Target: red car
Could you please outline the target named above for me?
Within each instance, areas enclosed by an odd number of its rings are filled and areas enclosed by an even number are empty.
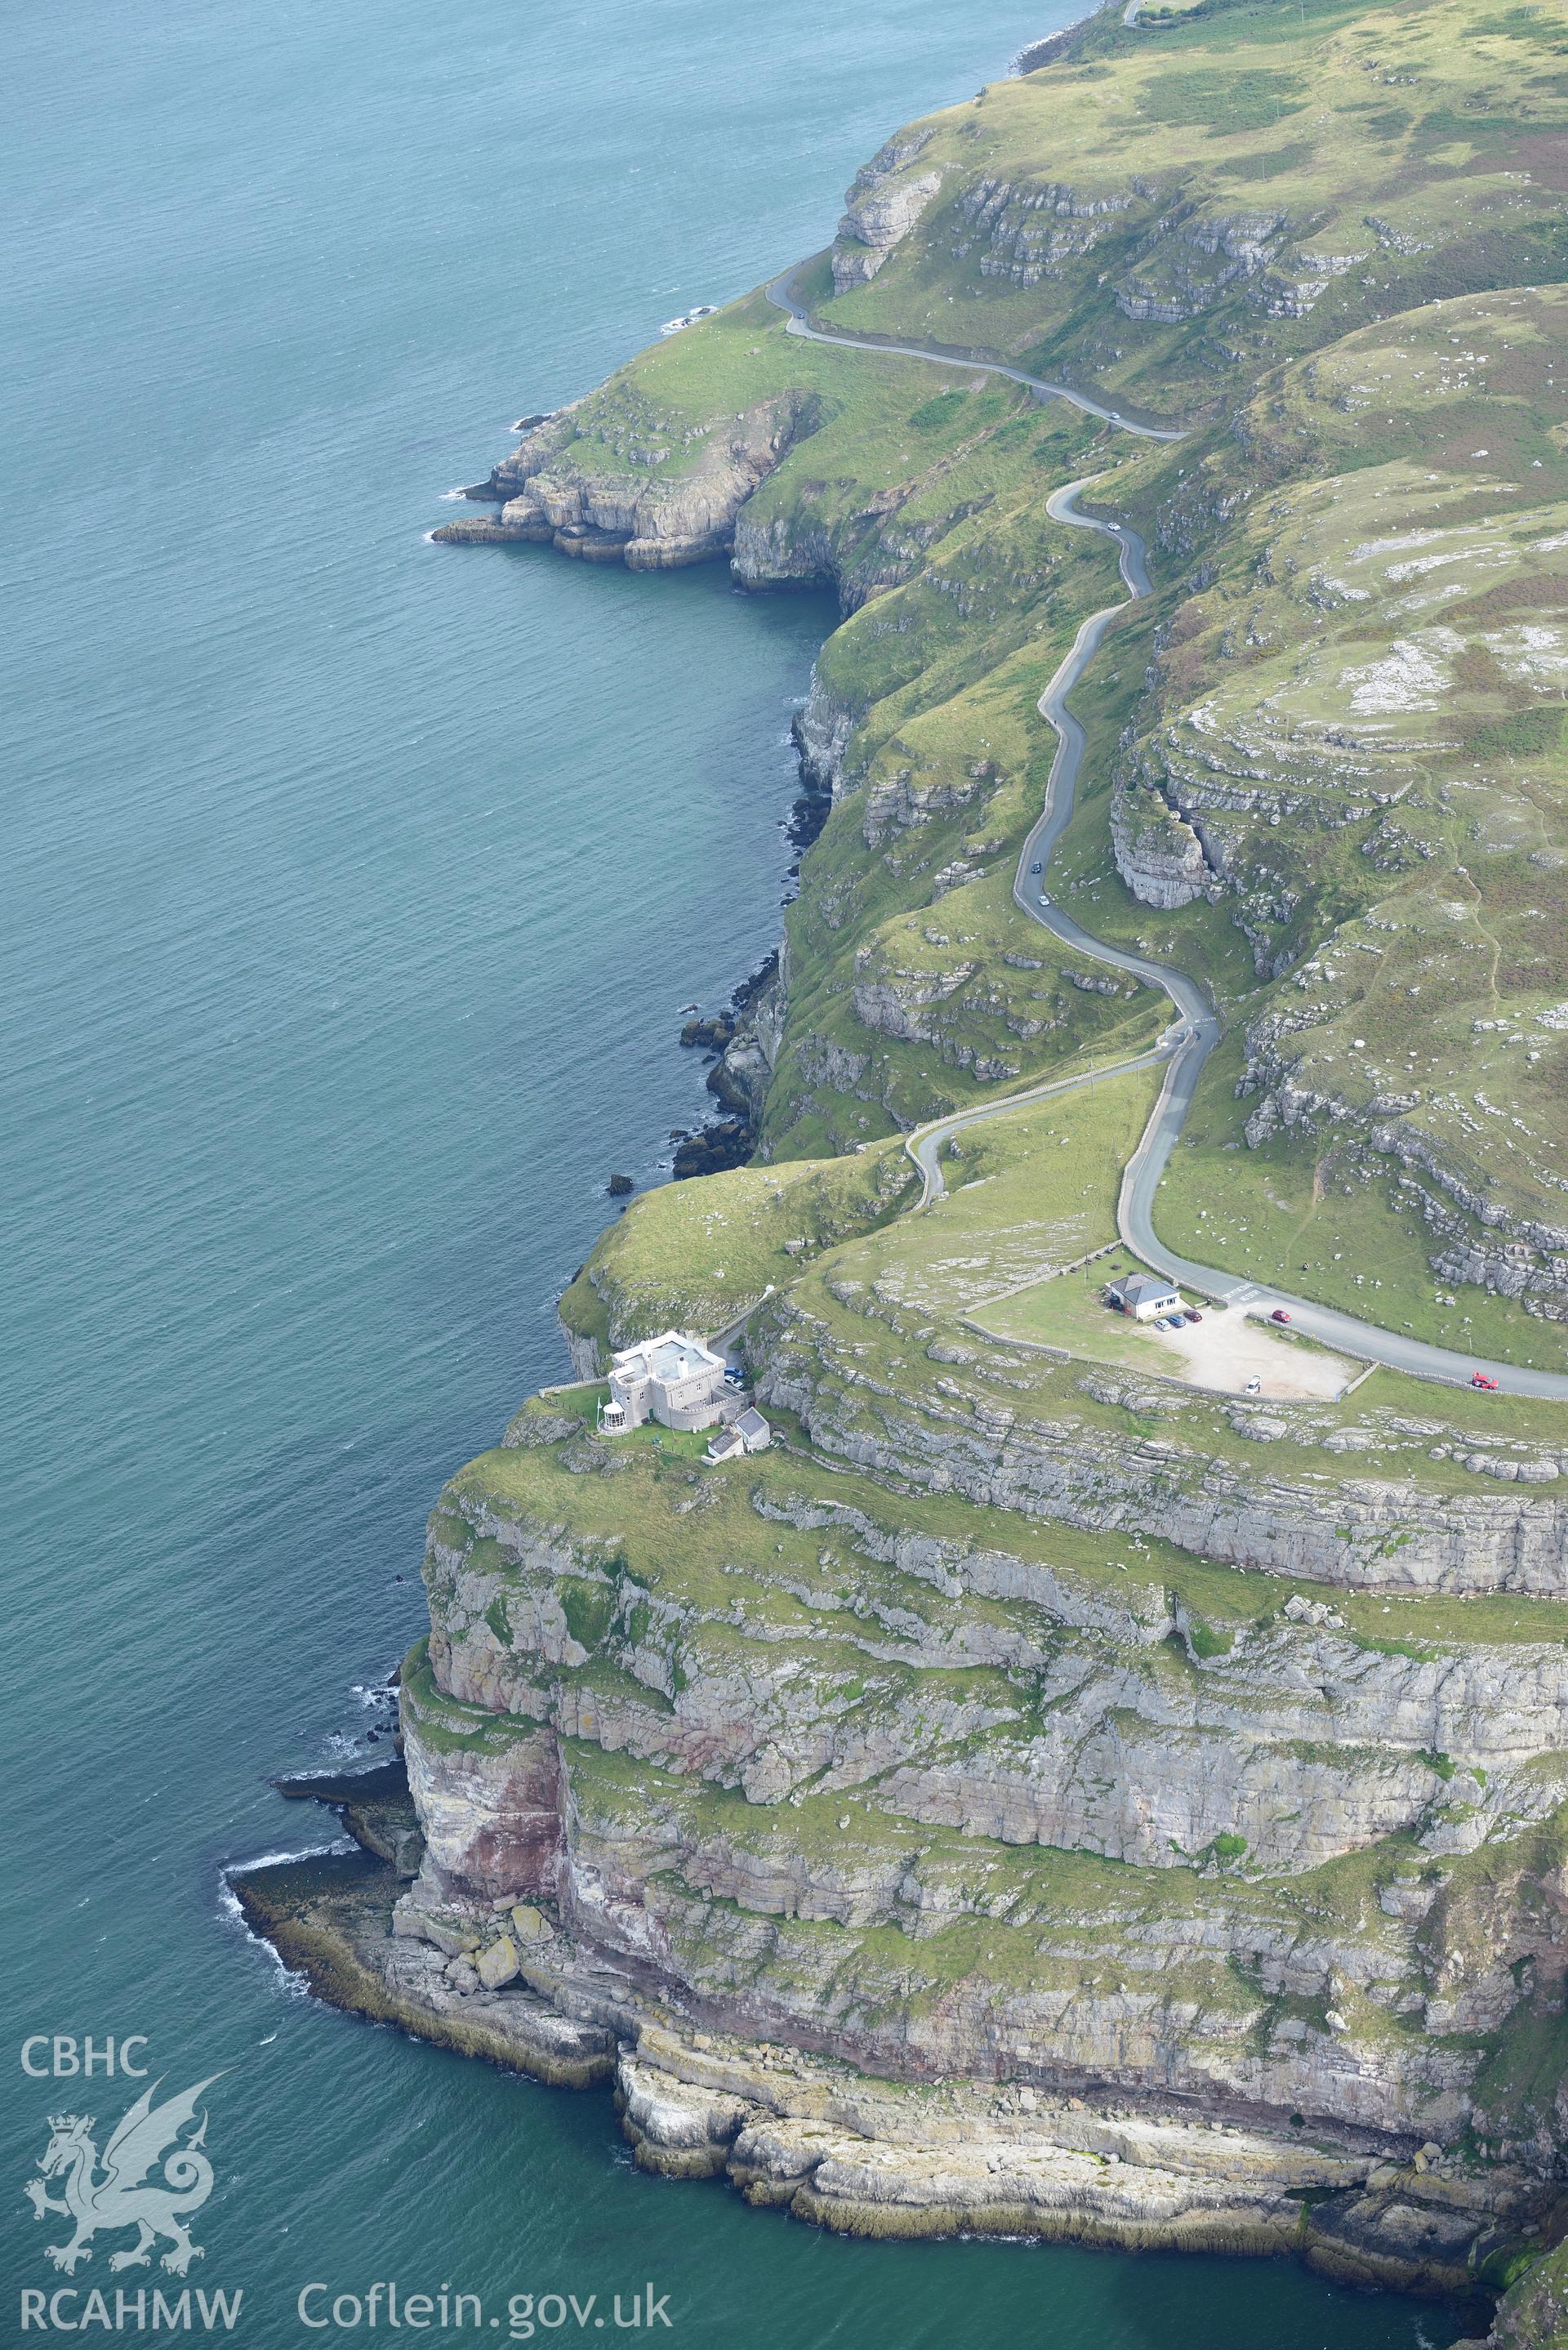
[[[1290,1313],[1282,1307],[1276,1307],[1272,1311],[1270,1318],[1274,1322],[1280,1324],[1288,1324],[1292,1318]]]
[[[1496,1391],[1500,1386],[1497,1378],[1479,1370],[1471,1374],[1470,1383],[1473,1388],[1489,1391]]]

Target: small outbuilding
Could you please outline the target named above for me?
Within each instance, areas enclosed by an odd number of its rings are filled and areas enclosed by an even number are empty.
[[[1140,1272],[1114,1280],[1106,1292],[1107,1304],[1139,1321],[1147,1321],[1183,1310],[1183,1302],[1177,1288],[1163,1277]]]
[[[771,1426],[754,1406],[747,1409],[715,1433],[703,1456],[709,1463],[718,1465],[768,1448],[771,1442]]]

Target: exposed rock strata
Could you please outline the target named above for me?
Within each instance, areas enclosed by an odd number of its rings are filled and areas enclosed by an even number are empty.
[[[888,2083],[1012,2083],[1008,2100],[1116,2095],[1356,2132],[1380,2158],[1472,2132],[1532,2171],[1551,2171],[1568,2116],[1513,2106],[1487,2082],[1489,2038],[1561,2002],[1568,1948],[1568,1870],[1557,1860],[1568,1671],[1557,1645],[1460,1643],[1421,1656],[1346,1637],[1334,1608],[1296,1596],[1276,1618],[1218,1642],[1176,1594],[1132,1576],[1110,1591],[1006,1551],[886,1526],[853,1505],[794,1495],[775,1470],[721,1551],[733,1589],[704,1601],[645,1575],[618,1537],[579,1537],[469,1486],[431,1521],[430,1657],[405,1676],[403,1725],[426,1850],[397,1931],[441,1953],[441,1997],[476,1998],[512,1970],[535,1992],[617,1972],[692,2024],[826,2053]],[[909,2232],[971,2225],[1110,2232],[1107,2241],[1206,2241],[1209,2224],[1240,2229],[1237,2248],[1265,2249],[1269,2213],[1231,2185],[1214,2201],[1165,2180],[1150,2204],[1076,2199],[1077,2168],[1042,2146],[1006,2193],[954,2148],[798,2168],[795,2135],[758,2153],[731,2104],[700,2122],[639,2070],[621,2085],[646,2159],[740,2181],[826,2223]],[[774,1530],[853,1570],[861,1604],[828,1638],[773,1623],[764,1592],[795,1577]],[[1345,2274],[1400,2274],[1382,2183],[1344,2212]],[[548,1411],[534,1415],[575,1476],[628,1457],[556,1432]],[[1323,1903],[1324,1869],[1366,1867],[1351,1908]],[[1064,1853],[1127,1875],[1067,1889],[1054,1874]],[[530,1902],[548,1911],[556,1941],[506,1926]],[[1422,2257],[1448,2259],[1438,2227]]]
[[[901,1397],[871,1394],[853,1361],[838,1355],[819,1329],[787,1306],[776,1315],[763,1388],[765,1398],[796,1411],[825,1452],[919,1490],[956,1492],[980,1503],[1107,1531],[1157,1523],[1165,1537],[1200,1555],[1354,1588],[1461,1593],[1504,1590],[1563,1596],[1568,1542],[1568,1506],[1554,1499],[1465,1492],[1439,1503],[1405,1482],[1360,1471],[1334,1487],[1251,1471],[1245,1478],[1199,1448],[1160,1438],[1108,1448],[1099,1434],[1038,1421],[978,1398],[927,1396],[919,1413]]]
[[[832,255],[834,290],[839,294],[875,276],[897,245],[908,235],[942,185],[940,169],[910,172],[908,168],[929,140],[929,132],[916,132],[888,142],[857,177],[849,192]]]
[[[650,1482],[562,1410],[518,1415],[502,1474],[477,1463],[437,1514],[427,1564],[433,1634],[410,1672],[403,1713],[424,1855],[389,1937],[361,1936],[353,1964],[400,2021],[546,2064],[615,2065],[627,2132],[648,2169],[732,2179],[753,2199],[860,2233],[988,2230],[1261,2251],[1300,2245],[1339,2275],[1457,2290],[1550,2218],[1568,2136],[1560,2050],[1568,1950],[1568,1679],[1547,1607],[1456,1609],[1452,1597],[1563,1596],[1565,1450],[1526,1439],[1247,1406],[1224,1413],[1096,1372],[1062,1396],[926,1327],[891,1357],[804,1285],[754,1329],[753,1352],[783,1446],[811,1439],[812,1492],[749,1463],[751,1523],[718,1514],[718,1487],[666,1456]],[[812,1090],[909,1118],[881,1088],[882,1037],[996,1083],[1017,1068],[991,1047],[1057,1024],[970,954],[962,899],[870,941],[852,933],[867,860],[923,910],[982,879],[1003,843],[969,800],[1003,780],[965,750],[923,757],[916,683],[939,667],[949,623],[1032,604],[1048,566],[1015,512],[988,544],[925,555],[993,494],[970,482],[934,521],[919,435],[951,427],[953,400],[930,401],[846,498],[819,482],[750,494],[816,419],[807,405],[672,421],[625,380],[598,406],[580,465],[574,418],[540,419],[491,486],[500,516],[446,535],[545,539],[578,558],[662,565],[729,547],[743,585],[832,578],[862,630],[826,660],[796,727],[805,767],[826,793],[867,784],[804,937],[848,933],[825,996],[847,997],[865,1040],[815,1003],[789,1073],[833,1146],[856,1138]],[[1457,682],[1444,626],[1368,627],[1366,661],[1300,678],[1374,598],[1309,548],[1283,495],[1254,544],[1219,544],[1291,439],[1311,442],[1301,370],[1284,368],[1233,432],[1258,474],[1195,439],[1160,486],[1150,543],[1196,564],[1162,625],[1112,772],[1115,862],[1144,904],[1227,899],[1261,980],[1281,981],[1310,951],[1325,869],[1347,893],[1440,854],[1419,814],[1438,742],[1407,729],[1412,677]],[[1294,166],[1269,152],[1245,191],[1023,173],[964,185],[948,206],[924,130],[886,148],[852,189],[833,261],[836,291],[864,286],[908,239],[934,277],[950,237],[988,305],[1039,286],[1031,317],[1099,314],[1051,355],[1107,368],[1140,343],[1220,380],[1311,341],[1265,326],[1306,320],[1367,254],[1360,230],[1273,196]],[[1248,1031],[1248,1142],[1316,1122],[1361,1154],[1397,1161],[1441,1249],[1438,1265],[1554,1315],[1568,1273],[1563,1232],[1490,1204],[1429,1144],[1397,1071],[1355,1099],[1293,1056],[1294,1008]],[[715,1087],[739,1123],[752,1118],[780,1047],[765,1010],[759,1036],[725,1034]],[[1425,251],[1401,195],[1366,224],[1383,255]],[[1074,1573],[1047,1563],[1064,1526],[1124,1554]],[[1250,1613],[1229,1605],[1227,1567],[1282,1583]],[[1431,486],[1391,473],[1373,494],[1401,515]],[[1313,492],[1325,510],[1350,497],[1360,452]],[[982,1053],[956,1025],[972,997],[992,1023]],[[942,619],[923,631],[912,596],[865,608],[912,582]],[[682,439],[699,453],[677,487],[660,475]],[[1168,1586],[1132,1553],[1162,1539]],[[516,1473],[552,1453],[535,1503]],[[1116,983],[1064,970],[1082,996]],[[583,2037],[553,2048],[549,2015]]]
[[[793,729],[804,775],[815,789],[837,798],[846,786],[845,759],[857,713],[832,693],[815,667],[807,699],[794,719]]]
[[[1168,910],[1183,906],[1207,892],[1211,878],[1202,841],[1195,829],[1156,792],[1133,793],[1118,788],[1113,801],[1111,825],[1113,853],[1117,871],[1139,902]]]
[[[622,561],[632,569],[662,569],[701,562],[726,553],[733,543],[737,516],[745,501],[800,438],[815,428],[815,405],[797,395],[783,394],[752,409],[704,442],[690,469],[676,476],[649,480],[581,469],[572,455],[580,402],[533,428],[492,474],[492,494],[501,501],[499,517],[463,518],[435,532],[435,539],[446,544],[541,543],[583,559]],[[670,452],[656,445],[628,453],[660,459]]]
[[[1325,1081],[1303,1051],[1291,1049],[1292,1014],[1273,1010],[1254,1019],[1246,1031],[1247,1059],[1236,1089],[1240,1097],[1255,1101],[1245,1128],[1246,1141],[1255,1149],[1280,1130],[1334,1137],[1372,1157],[1394,1160],[1401,1170],[1401,1190],[1419,1210],[1434,1245],[1430,1265],[1441,1280],[1483,1286],[1490,1294],[1516,1300],[1543,1321],[1568,1322],[1568,1228],[1526,1215],[1479,1188],[1472,1173],[1457,1168],[1408,1113],[1418,1109],[1420,1097],[1363,1091],[1359,1101]]]
[[[1238,281],[1262,281],[1277,258],[1288,215],[1276,210],[1198,215],[1179,204],[1161,215],[1114,291],[1117,309],[1126,318],[1168,325],[1189,322],[1214,305]],[[1260,301],[1266,307],[1269,296],[1260,288]]]
[[[710,2026],[700,2003],[665,2004],[640,1953],[605,1944],[550,1898],[500,1905],[425,1881],[389,1915],[393,1880],[333,1862],[260,1869],[235,1880],[244,1913],[327,1997],[431,2039],[566,2086],[614,2079],[618,2110],[639,2167],[667,2178],[727,2178],[752,2201],[851,2235],[897,2237],[989,2233],[1123,2246],[1295,2254],[1334,2276],[1434,2293],[1471,2293],[1477,2276],[1510,2259],[1549,2208],[1552,2193],[1524,2171],[1461,2164],[1350,2127],[1278,2130],[1248,2114],[1227,2118],[1166,2095],[1131,2103],[997,2080],[921,2087]]]
[[[983,276],[1002,278],[1024,287],[1062,275],[1067,265],[1086,255],[1103,240],[1108,227],[1138,202],[1134,191],[1090,195],[1056,182],[1013,183],[986,177],[963,191],[956,211],[972,234],[960,239],[954,249],[961,258],[969,253],[975,239],[984,240],[978,265]]]

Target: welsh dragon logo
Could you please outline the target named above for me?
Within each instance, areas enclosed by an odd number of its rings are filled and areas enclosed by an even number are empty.
[[[91,2256],[90,2241],[99,2230],[138,2230],[137,2243],[109,2256],[111,2272],[148,2265],[155,2241],[165,2237],[172,2248],[161,2257],[163,2270],[182,2276],[204,2251],[191,2241],[186,2220],[205,2202],[213,2186],[213,2170],[203,2148],[207,2121],[204,2110],[193,2133],[182,2144],[181,2132],[195,2118],[200,2097],[217,2074],[154,2107],[151,2100],[161,2084],[155,2080],[123,2115],[99,2158],[93,2117],[67,2114],[50,2116],[50,2140],[36,2166],[42,2177],[26,2181],[25,2190],[39,2220],[51,2212],[73,2220],[75,2232],[67,2243],[46,2247],[47,2260],[68,2275]],[[49,2196],[45,2181],[63,2176],[63,2199]],[[161,2178],[148,2176],[161,2163]]]

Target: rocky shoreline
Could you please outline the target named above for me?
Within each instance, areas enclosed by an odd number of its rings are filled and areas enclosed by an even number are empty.
[[[466,501],[500,506],[499,516],[464,516],[434,531],[434,542],[447,545],[541,544],[580,561],[621,561],[632,569],[668,569],[733,556],[732,573],[739,586],[767,590],[820,585],[833,576],[830,558],[814,551],[803,569],[797,547],[775,546],[771,560],[747,559],[737,545],[737,522],[746,500],[815,420],[805,413],[735,420],[744,428],[727,450],[706,450],[696,474],[679,493],[578,477],[568,457],[578,404],[518,419],[522,442],[488,478],[462,491]],[[721,1109],[694,1131],[674,1133],[676,1180],[709,1175],[743,1164],[755,1150],[763,1101],[783,1033],[785,993],[781,950],[776,946],[734,991],[725,1012],[688,1022],[680,1042],[715,1053],[707,1083]],[[835,779],[798,715],[794,727],[801,785],[785,827],[794,857],[786,878],[795,880],[801,857],[821,831],[834,798]]]
[[[775,946],[732,993],[728,1006],[717,1015],[690,1018],[680,1034],[681,1047],[701,1051],[711,1060],[705,1086],[720,1106],[720,1113],[694,1132],[680,1136],[672,1171],[677,1181],[713,1173],[746,1163],[755,1149],[766,1089],[772,1075],[783,1024],[784,985],[782,949]]]
[[[246,1921],[329,2002],[559,2087],[612,2086],[622,2127],[640,2168],[671,2178],[726,2178],[751,2202],[850,2236],[908,2239],[980,2234],[1106,2246],[1293,2257],[1340,2281],[1465,2302],[1480,2319],[1517,2253],[1552,2225],[1559,2187],[1351,2125],[1282,2130],[1265,2112],[1205,2111],[1198,2101],[982,2081],[925,2082],[873,2076],[821,2052],[739,2036],[692,2003],[674,2004],[669,1982],[599,1942],[545,1896],[486,1902],[454,1896],[418,1857],[421,1833],[399,1764],[329,1782],[291,1781],[285,1792],[331,1803],[362,1849],[236,1872],[232,1883]]]
[[[472,485],[464,496],[500,507],[497,516],[462,516],[433,533],[435,542],[449,545],[540,544],[578,560],[623,563],[634,571],[680,567],[729,554],[734,542],[735,517],[746,499],[816,420],[811,404],[785,398],[768,400],[734,418],[734,430],[703,446],[690,473],[678,481],[599,478],[578,470],[570,456],[581,400],[531,423],[510,455],[496,465],[487,484]],[[622,433],[624,461],[631,467],[652,467],[671,452],[650,439],[645,420],[628,419]]]

